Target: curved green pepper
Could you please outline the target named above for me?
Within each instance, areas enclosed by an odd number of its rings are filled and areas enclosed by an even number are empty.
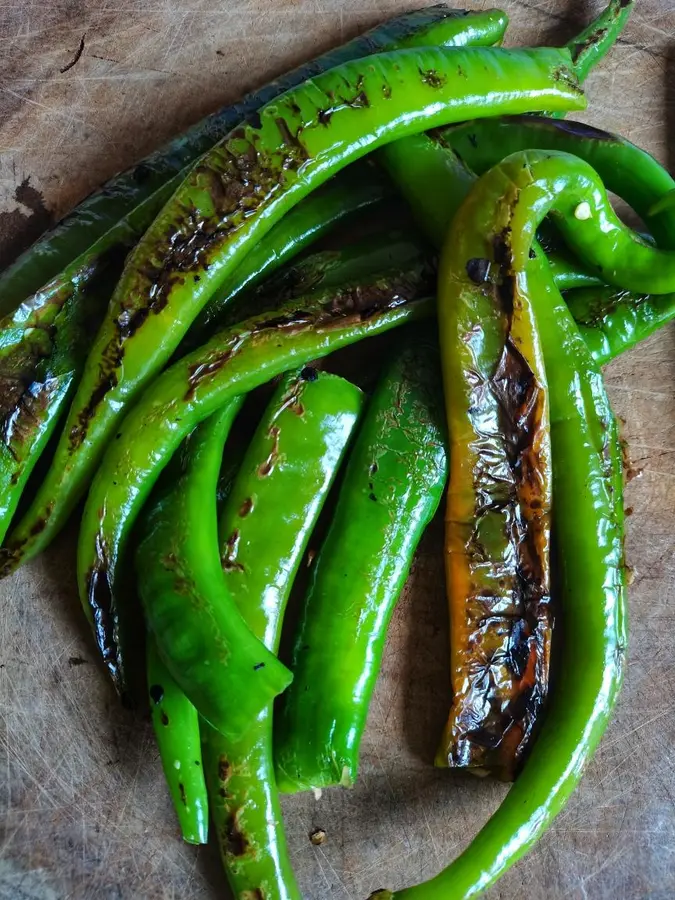
[[[488,115],[529,111],[543,103],[558,109],[583,109],[585,99],[571,70],[568,50],[425,49],[382,54],[347,64],[316,77],[263,107],[253,121],[242,125],[210,151],[192,171],[130,255],[110,306],[109,315],[96,338],[50,470],[34,501],[8,542],[5,568],[37,553],[54,536],[83,492],[126,409],[145,384],[154,377],[170,357],[193,319],[225,282],[253,245],[293,206],[340,169],[384,143],[425,128],[463,119],[480,111]]]
[[[115,266],[111,271],[104,271],[81,291],[63,292],[59,295],[38,295],[20,306],[13,314],[0,321],[0,542],[4,538],[29,478],[74,393],[91,341],[91,333],[97,329],[104,316],[114,280]]]
[[[565,295],[565,299],[578,325],[583,338],[597,364],[603,365],[638,343],[675,318],[675,294],[652,295],[629,292],[606,286],[597,286],[573,290]]]
[[[461,900],[478,896],[530,848],[567,801],[606,727],[620,687],[626,639],[623,540],[620,514],[621,464],[598,420],[595,404],[603,394],[601,378],[540,255],[531,255],[533,234],[544,209],[531,206],[527,191],[518,188],[531,175],[519,155],[495,168],[480,180],[448,238],[442,258],[439,285],[440,310],[454,297],[458,283],[466,290],[512,292],[518,306],[526,297],[534,309],[549,377],[556,542],[560,572],[562,629],[575,638],[561,641],[558,677],[553,686],[546,717],[519,776],[498,810],[465,850],[448,868],[422,885],[398,891],[382,890],[372,895],[372,900]],[[456,250],[460,231],[474,230],[486,249],[485,280],[476,285],[470,273],[476,271]],[[504,224],[517,221],[517,225],[505,234]]]
[[[356,780],[359,749],[372,693],[380,666],[387,628],[421,536],[441,502],[447,475],[446,441],[439,381],[437,334],[414,330],[380,378],[350,457],[331,524],[315,563],[294,641],[292,669],[295,678],[280,706],[275,729],[275,759],[278,785],[283,792],[341,784],[350,787]]]
[[[118,690],[125,690],[124,654],[119,645],[119,618],[126,591],[122,564],[129,532],[159,474],[186,435],[227,401],[244,394],[294,366],[304,364],[354,342],[432,313],[433,302],[418,300],[429,286],[431,273],[423,266],[361,284],[290,302],[274,312],[254,317],[215,336],[210,342],[177,362],[153,383],[119,427],[90,490],[82,519],[78,551],[78,581],[81,601],[87,618],[93,624],[96,642]],[[171,670],[180,684],[179,673]]]
[[[208,837],[208,800],[203,768],[198,715],[196,710],[176,683],[160,657],[153,637],[149,634],[146,649],[146,664],[148,692],[153,726],[156,736],[164,773],[184,840],[193,844],[206,844]]]
[[[454,10],[438,5],[401,15],[293,70],[229,106],[205,118],[140,162],[114,177],[80,203],[75,209],[16,260],[0,277],[0,314],[4,316],[30,295],[55,278],[60,278],[62,288],[70,277],[64,270],[86,251],[102,251],[127,242],[124,227],[117,225],[140,206],[146,211],[140,216],[134,212],[137,229],[132,237],[139,237],[188,172],[187,168],[241,122],[281,94],[322,72],[351,60],[386,50],[427,45],[488,45],[501,41],[508,23],[506,15],[498,10],[470,11]],[[96,245],[106,234],[108,243]]]
[[[139,591],[147,623],[162,658],[173,678],[202,717],[223,733],[235,738],[241,736],[271,699],[290,683],[291,673],[253,635],[238,610],[226,584],[218,551],[216,493],[224,444],[243,397],[233,397],[222,403],[222,409],[192,434],[184,474],[151,503],[142,523],[142,537],[135,555]],[[113,678],[119,676],[115,654],[104,657]],[[112,631],[113,644],[119,645],[120,635],[115,621]]]
[[[314,524],[338,470],[364,401],[362,391],[342,379],[306,366],[300,373],[285,376],[275,393],[254,436],[219,521],[223,568],[229,589],[252,632],[273,652],[277,653],[286,601]],[[257,891],[268,900],[301,900],[288,857],[274,775],[272,748],[272,705],[267,706],[240,741],[228,740],[203,723],[204,757],[213,820],[227,876],[235,897],[256,896]]]
[[[668,249],[675,249],[675,216],[672,209],[658,207],[658,202],[675,188],[675,181],[663,166],[648,153],[621,137],[579,122],[559,121],[532,116],[517,116],[488,121],[474,121],[444,129],[438,135],[444,145],[450,148],[474,173],[480,175],[513,153],[525,150],[550,150],[574,154],[595,169],[607,190],[619,195],[640,215],[659,246]]]

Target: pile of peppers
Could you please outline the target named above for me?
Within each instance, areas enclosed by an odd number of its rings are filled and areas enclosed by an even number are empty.
[[[600,367],[675,317],[675,182],[656,160],[623,138],[563,118],[587,107],[581,83],[620,37],[635,0],[612,0],[598,18],[562,48],[502,49],[508,18],[499,10],[463,12],[440,5],[399,16],[219,111],[100,188],[0,275],[0,573],[7,576],[50,544],[83,499],[77,562],[79,594],[104,666],[123,700],[138,703],[137,662],[144,659],[145,687],[166,779],[184,840],[199,845],[215,834],[231,889],[238,900],[300,900],[284,835],[278,794],[354,784],[362,738],[388,626],[423,533],[441,506],[446,519],[445,564],[450,617],[451,701],[435,764],[514,782],[500,808],[455,861],[423,885],[375,891],[370,900],[459,900],[480,895],[531,847],[567,801],[608,724],[620,687],[627,643],[622,447]],[[341,372],[336,350],[396,329],[390,340],[359,350],[360,374]],[[300,600],[285,662],[279,658],[285,607],[293,588]],[[638,234],[617,218],[607,191],[629,203],[647,230]]]

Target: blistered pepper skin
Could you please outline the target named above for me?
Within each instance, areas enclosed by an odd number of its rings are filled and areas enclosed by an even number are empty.
[[[501,259],[485,273],[485,289],[513,281],[518,298],[528,297],[536,318],[549,379],[556,542],[560,573],[561,620],[568,639],[560,641],[559,676],[554,683],[546,716],[519,776],[500,807],[467,848],[454,862],[428,882],[398,891],[384,890],[373,893],[372,900],[464,900],[479,896],[532,847],[569,798],[606,727],[620,689],[626,644],[624,559],[621,502],[622,475],[614,425],[610,436],[600,420],[605,418],[607,405],[599,374],[547,269],[532,242],[535,231],[544,210],[533,205],[527,191],[518,190],[517,176],[524,171],[521,155],[494,168],[479,181],[461,214],[463,227],[484,235],[500,235]],[[438,302],[444,306],[446,284],[453,294],[455,273],[462,271],[467,261],[454,255],[455,241],[449,241],[442,257]],[[527,154],[529,170],[534,166],[536,154]],[[514,224],[506,235],[503,230],[505,220]]]
[[[78,551],[78,583],[83,610],[92,625],[99,650],[118,690],[125,690],[124,658],[119,643],[119,618],[128,592],[124,585],[124,556],[130,530],[158,476],[181,442],[197,425],[223,405],[293,367],[310,362],[351,343],[432,314],[433,302],[422,299],[432,291],[431,271],[422,265],[360,284],[293,301],[271,313],[261,315],[222,332],[205,345],[174,364],[151,385],[118,429],[91,487],[81,523]]]
[[[360,743],[383,652],[388,625],[409,570],[421,536],[440,504],[447,476],[447,457],[436,331],[413,329],[396,351],[377,384],[348,463],[329,531],[317,556],[294,641],[292,668],[295,684],[280,704],[275,727],[275,755],[278,784],[284,792],[339,785],[350,786],[356,781]]]
[[[357,387],[336,376],[308,367],[285,376],[270,402],[247,451],[220,518],[220,542],[223,568],[229,589],[249,627],[270,651],[277,653],[286,602],[314,524],[335,477],[366,399]],[[261,894],[268,900],[301,900],[288,855],[274,773],[272,745],[272,705],[264,710],[241,740],[230,741],[203,722],[204,757],[214,828],[228,879],[235,897]]]
[[[77,258],[91,250],[102,252],[141,234],[176,188],[192,164],[235,127],[265,104],[309,78],[348,61],[399,47],[489,45],[500,42],[508,23],[506,15],[499,10],[463,11],[436,5],[401,15],[386,22],[269,83],[241,100],[210,115],[138,163],[111,179],[84,200],[60,222],[33,245],[0,275],[0,316],[13,311],[18,304],[56,278],[64,285],[72,275],[65,271]],[[134,234],[125,235],[122,223],[131,214],[133,220]],[[87,278],[86,271],[80,266],[81,273]]]
[[[507,50],[488,48],[427,48],[382,54],[346,64],[310,80],[262,108],[255,119],[236,129],[199,161],[132,252],[112,300],[109,315],[96,338],[51,467],[35,499],[9,540],[6,568],[39,552],[60,528],[84,490],[128,405],[168,361],[192,321],[257,241],[299,201],[341,169],[377,147],[405,135],[480,113],[491,116],[529,111],[543,104],[559,110],[584,108],[585,98],[569,66],[571,57],[567,49]]]

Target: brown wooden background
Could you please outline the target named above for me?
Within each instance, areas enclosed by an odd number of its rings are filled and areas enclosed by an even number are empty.
[[[4,0],[0,5],[0,265],[99,183],[204,114],[297,63],[410,5],[394,0]],[[0,585],[0,900],[199,900],[227,896],[214,850],[188,848],[180,842],[149,726],[121,712],[98,664],[77,606],[72,540],[66,536],[43,558]],[[637,573],[630,592],[631,630],[627,682],[615,719],[575,798],[540,845],[488,895],[495,900],[669,900],[675,896],[675,730],[673,609],[675,526],[675,329],[670,327],[607,369],[608,383],[636,464],[644,473],[629,486],[629,558]],[[428,534],[394,621],[364,744],[361,779],[356,789],[288,799],[284,808],[294,861],[307,900],[363,900],[375,887],[407,885],[432,874],[461,849],[499,802],[503,786],[435,771],[429,765],[447,704],[446,620],[439,559],[440,531]],[[639,0],[633,20],[611,59],[589,81],[589,122],[623,133],[669,162],[669,137],[675,141],[675,0]],[[602,4],[596,0],[505,0],[511,18],[510,43],[563,41]],[[313,848],[307,834],[318,825],[328,832],[325,845]],[[82,40],[85,46],[77,64],[62,74]]]

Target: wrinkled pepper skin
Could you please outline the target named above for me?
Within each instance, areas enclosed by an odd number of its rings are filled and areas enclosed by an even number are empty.
[[[360,164],[342,172],[311,194],[283,217],[261,241],[254,246],[223,287],[211,300],[194,322],[182,344],[191,350],[232,320],[233,306],[238,301],[244,301],[253,288],[335,227],[351,216],[374,206],[391,194],[391,189],[370,165]]]
[[[566,803],[605,730],[620,688],[626,642],[625,619],[625,588],[621,497],[622,475],[615,423],[609,436],[603,424],[608,407],[600,375],[539,253],[532,246],[532,238],[543,210],[532,207],[527,193],[515,192],[512,179],[523,166],[513,158],[488,173],[473,190],[470,207],[478,212],[474,223],[462,209],[462,224],[484,234],[493,213],[492,233],[502,235],[503,261],[487,274],[486,290],[508,279],[516,284],[518,300],[528,296],[536,317],[549,379],[557,567],[560,587],[560,643],[557,678],[553,684],[546,716],[519,776],[497,811],[461,855],[437,876],[420,885],[398,891],[384,890],[373,893],[372,900],[465,900],[478,896],[529,850]],[[450,239],[442,256],[438,299],[443,309],[445,285],[453,283],[454,273],[462,264]],[[518,223],[504,235],[503,221]]]
[[[216,491],[224,444],[242,398],[232,398],[190,437],[185,473],[150,504],[143,521],[136,559],[138,587],[147,624],[162,659],[173,678],[201,716],[219,730],[235,738],[241,736],[273,697],[290,684],[290,673],[251,632],[236,607],[225,582],[218,553]],[[114,657],[106,659],[109,670],[118,677]],[[119,645],[120,635],[115,628],[113,640]]]
[[[471,768],[512,780],[528,746],[547,697],[553,612],[551,605],[550,554],[551,474],[548,394],[540,341],[530,300],[519,293],[518,284],[508,277],[495,284],[489,276],[501,263],[508,220],[499,220],[478,189],[470,192],[450,230],[439,272],[439,326],[450,449],[450,473],[446,510],[446,575],[450,615],[452,706],[435,764]],[[505,178],[498,187],[507,192],[510,186]]]
[[[623,138],[586,124],[572,121],[559,121],[532,116],[517,116],[489,121],[475,121],[441,130],[437,135],[475,174],[480,175],[513,153],[528,150],[548,150],[574,154],[595,169],[607,190],[619,195],[640,215],[659,246],[668,249],[675,249],[675,216],[671,209],[660,209],[655,205],[675,188],[675,179],[649,154]]]
[[[662,201],[670,196],[671,177],[657,162],[632,145],[615,136],[581,125],[576,135],[577,123],[557,123],[530,117],[515,117],[487,123],[478,121],[428,135],[416,135],[388,145],[377,153],[378,160],[390,175],[409,204],[417,222],[434,244],[438,244],[474,182],[476,177],[452,148],[455,134],[460,151],[482,170],[500,161],[502,146],[522,148],[529,142],[563,143],[578,156],[591,158],[598,167],[598,173],[622,199],[629,201],[660,235],[663,246],[668,249],[675,231],[674,206]],[[632,346],[675,317],[674,295],[651,296],[641,293],[636,294],[603,285],[591,266],[584,267],[564,251],[549,255],[553,276],[560,291],[587,285],[597,287],[594,291],[572,290],[566,297],[595,361],[602,365]],[[494,134],[488,134],[487,124],[494,125]],[[473,128],[477,129],[474,148]],[[661,190],[666,192],[655,202]]]
[[[0,542],[4,538],[30,475],[72,398],[90,345],[91,337],[103,319],[115,279],[115,267],[110,268],[80,291],[35,296],[0,322]]]
[[[316,560],[294,641],[292,668],[295,680],[280,704],[275,730],[275,757],[278,785],[285,792],[339,785],[350,786],[356,781],[360,743],[385,644],[387,628],[423,532],[434,515],[443,496],[447,475],[447,455],[436,331],[413,330],[379,380],[350,457],[329,531]]]
[[[675,318],[675,293],[654,296],[626,291],[606,286],[597,286],[573,290],[565,295],[565,299],[595,362],[599,365],[604,365],[638,343]]]
[[[530,111],[537,105],[559,110],[584,108],[585,98],[569,66],[570,51],[553,49],[527,50],[425,48],[381,54],[346,64],[310,80],[260,109],[255,118],[236,129],[199,161],[131,253],[104,322],[95,341],[52,464],[35,499],[7,544],[5,569],[38,552],[51,540],[83,493],[128,406],[170,358],[195,316],[219,289],[256,242],[297,203],[342,168],[385,143],[426,128],[464,119],[479,112],[489,116]]]
[[[250,629],[270,651],[277,653],[286,601],[315,522],[336,475],[363,406],[364,396],[359,389],[338,377],[308,367],[284,377],[274,395],[248,449],[219,521],[223,568],[228,587]],[[204,756],[214,828],[226,872],[234,897],[263,896],[268,900],[301,900],[288,856],[273,765],[272,740],[272,708],[271,703],[258,717],[244,737],[237,741],[227,740],[203,722]]]
[[[260,315],[216,335],[210,342],[168,368],[149,388],[118,428],[90,490],[81,523],[78,551],[78,584],[83,610],[94,628],[95,639],[109,672],[119,691],[125,688],[124,656],[119,644],[119,620],[128,590],[124,585],[124,556],[129,533],[154,483],[184,437],[223,404],[254,389],[294,366],[306,364],[344,346],[433,314],[433,303],[426,298],[431,292],[431,273],[423,266],[354,286],[292,301],[272,313]]]
[[[190,844],[206,844],[208,837],[208,799],[203,767],[198,713],[176,683],[160,657],[153,638],[149,635],[146,647],[146,666],[148,694],[152,721],[165,777],[180,826],[183,839]]]
[[[207,117],[140,162],[114,177],[84,200],[67,216],[41,238],[0,275],[0,316],[13,311],[18,304],[56,278],[80,256],[93,249],[95,244],[133,212],[136,220],[136,237],[142,233],[187,173],[187,168],[242,121],[281,94],[322,72],[351,60],[399,47],[409,47],[440,44],[445,46],[490,45],[501,40],[508,24],[507,16],[499,10],[468,12],[437,5],[399,16],[297,68],[245,97],[240,101]],[[107,249],[116,246],[125,234],[108,235]],[[69,277],[63,272],[61,287]]]

